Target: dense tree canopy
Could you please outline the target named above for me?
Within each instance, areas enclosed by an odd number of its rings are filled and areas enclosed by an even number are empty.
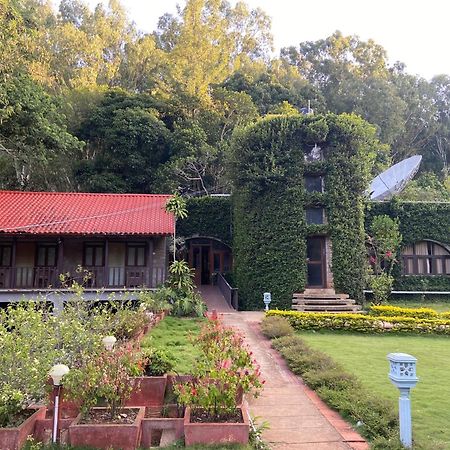
[[[374,125],[380,142],[391,146],[389,155],[380,147],[377,168],[414,154],[423,154],[422,171],[434,173],[433,198],[439,197],[449,173],[450,143],[450,76],[438,74],[430,81],[408,73],[402,63],[389,64],[384,50],[379,44],[337,32],[318,41],[297,43],[282,50],[279,58],[273,56],[270,18],[260,9],[251,9],[243,1],[233,5],[224,0],[186,0],[175,15],[163,14],[154,33],[143,33],[131,22],[119,0],[110,0],[106,7],[101,3],[92,11],[83,0],[61,0],[58,11],[54,10],[49,0],[0,0],[0,171],[2,188],[136,192],[161,192],[178,188],[189,194],[228,192],[231,188],[229,163],[231,138],[240,129],[258,121],[264,116],[295,115],[310,104],[316,113],[355,113]],[[424,187],[416,182],[418,192]]]

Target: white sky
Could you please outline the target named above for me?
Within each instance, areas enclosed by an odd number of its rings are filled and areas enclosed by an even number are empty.
[[[303,41],[317,40],[327,37],[338,29],[345,35],[356,34],[365,40],[372,38],[386,49],[391,63],[399,60],[406,63],[408,72],[421,75],[429,79],[434,75],[443,73],[450,74],[450,3],[445,0],[370,0],[273,0],[244,0],[252,7],[261,7],[272,19],[272,31],[277,54],[281,47],[298,44]],[[175,13],[177,3],[184,5],[184,0],[122,0],[121,2],[128,11],[131,19],[135,21],[139,29],[152,32],[156,27],[158,18],[166,12]],[[91,6],[97,4],[98,0],[88,0]]]

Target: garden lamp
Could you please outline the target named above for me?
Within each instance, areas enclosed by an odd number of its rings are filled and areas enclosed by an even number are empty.
[[[54,402],[53,419],[52,442],[55,443],[57,442],[58,432],[59,407],[59,403],[61,394],[61,381],[64,376],[70,371],[69,367],[63,364],[56,364],[50,369],[49,374],[53,381],[54,391]]]
[[[111,351],[113,348],[117,340],[114,336],[107,336],[102,339],[102,342],[106,350]]]

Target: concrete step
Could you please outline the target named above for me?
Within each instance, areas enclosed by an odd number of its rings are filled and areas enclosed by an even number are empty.
[[[317,288],[307,288],[304,290],[304,294],[313,294],[332,295],[336,295],[336,293],[334,289],[332,288],[321,288],[323,289]]]
[[[328,312],[332,313],[343,312],[347,312],[351,313],[358,312],[362,309],[359,305],[349,306],[345,305],[339,306],[323,306],[303,305],[305,306],[298,305],[293,306],[293,310],[304,312]]]
[[[346,294],[322,294],[316,293],[312,294],[300,293],[294,293],[292,298],[307,298],[316,299],[314,298],[321,299],[325,298],[332,299],[348,299],[350,295]]]
[[[320,305],[341,305],[345,304],[350,305],[356,304],[356,301],[352,299],[312,299],[307,298],[303,299],[293,299],[292,303],[294,304],[303,305],[315,304]]]

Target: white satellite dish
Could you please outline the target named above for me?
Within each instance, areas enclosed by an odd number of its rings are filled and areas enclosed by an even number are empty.
[[[422,159],[422,155],[415,155],[400,162],[394,165],[373,179],[367,192],[371,200],[384,200],[389,199],[396,194],[399,194],[404,189],[406,185],[414,176],[418,170]]]

